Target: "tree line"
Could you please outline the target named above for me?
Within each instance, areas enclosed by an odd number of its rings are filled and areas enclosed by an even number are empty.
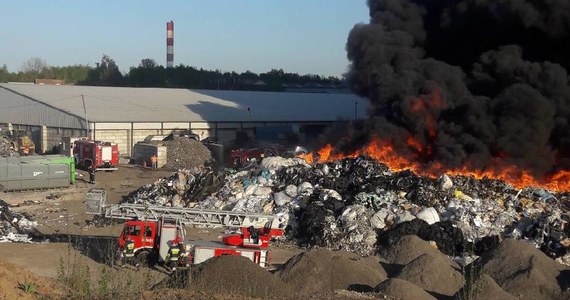
[[[344,82],[339,78],[332,76],[327,77],[309,74],[303,75],[273,69],[268,72],[258,74],[248,71],[240,73],[234,72],[222,72],[218,70],[206,70],[181,64],[171,68],[166,68],[152,59],[142,59],[138,66],[130,68],[129,72],[125,74],[121,73],[115,61],[107,55],[103,55],[102,59],[93,67],[86,65],[77,65],[60,67],[56,66],[50,66],[41,58],[32,58],[25,62],[19,72],[9,72],[5,64],[0,70],[0,82],[32,82],[36,79],[53,79],[64,80],[65,84],[100,86],[154,87],[205,89],[236,90],[277,91],[298,91],[309,90],[315,92],[329,92],[345,90]]]

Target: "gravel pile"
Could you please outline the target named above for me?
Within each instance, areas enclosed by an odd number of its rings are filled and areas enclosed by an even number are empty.
[[[390,297],[389,299],[404,299],[427,300],[436,300],[436,298],[418,286],[412,283],[402,279],[396,278],[391,278],[378,285],[374,290],[378,293]]]
[[[328,292],[340,289],[358,289],[361,291],[372,291],[375,286],[387,278],[387,274],[376,257],[371,257],[363,258],[350,252],[342,251],[333,251],[322,249],[313,249],[295,256],[288,260],[276,273],[283,281],[294,287],[296,291],[305,294],[309,294],[321,292]]]
[[[181,169],[186,169],[197,168],[213,160],[210,150],[199,141],[190,138],[180,137],[175,137],[171,140],[167,141],[152,142],[155,144],[160,144],[167,147],[167,163],[162,167],[176,170]]]
[[[481,260],[480,265],[481,273],[489,275],[505,291],[521,299],[570,299],[570,290],[568,290],[570,282],[570,271],[568,267],[562,265],[551,259],[531,245],[525,242],[509,239],[504,241],[494,250],[483,254]]]
[[[460,291],[456,294],[456,298],[461,299],[485,300],[490,299],[513,300],[519,299],[505,291],[496,283],[492,277],[486,274],[482,274],[472,283],[468,281],[466,286]]]
[[[202,263],[191,268],[190,270],[177,272],[155,287],[160,288],[169,287],[184,288],[190,291],[197,292],[204,292],[210,294],[220,294],[231,295],[235,297],[250,297],[258,299],[281,299],[291,296],[292,292],[289,286],[280,279],[266,270],[260,267],[247,258],[239,256],[221,256],[212,258]]]

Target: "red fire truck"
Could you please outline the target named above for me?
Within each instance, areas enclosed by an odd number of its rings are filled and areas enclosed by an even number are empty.
[[[127,240],[134,241],[135,263],[143,265],[165,262],[171,241],[177,238],[183,241],[186,248],[187,262],[191,264],[200,263],[210,258],[224,255],[245,256],[262,267],[268,267],[270,262],[269,241],[273,238],[277,239],[283,237],[284,223],[278,216],[227,211],[163,207],[159,206],[153,207],[131,204],[125,204],[105,206],[104,197],[98,196],[102,189],[92,189],[87,196],[87,213],[103,215],[107,218],[127,220],[124,224],[122,233],[119,238],[119,251],[123,250]],[[203,225],[239,228],[239,232],[225,235],[221,242],[210,242],[185,239],[185,225]]]
[[[232,149],[230,152],[230,158],[231,166],[235,168],[240,168],[247,165],[249,161],[253,159],[260,160],[266,157],[281,155],[285,151],[285,147],[281,145],[271,145],[271,146],[260,148],[256,148],[242,149],[244,148],[236,149]]]
[[[93,165],[98,170],[117,170],[119,159],[118,145],[115,143],[105,142],[88,139],[79,139],[74,142],[73,153],[76,163],[78,166],[86,169]]]

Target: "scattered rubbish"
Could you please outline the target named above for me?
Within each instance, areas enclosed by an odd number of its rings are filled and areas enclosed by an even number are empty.
[[[570,266],[570,194],[532,188],[516,189],[502,181],[445,175],[438,178],[420,177],[409,171],[392,172],[385,165],[367,157],[362,156],[309,165],[299,158],[268,157],[241,170],[215,170],[209,166],[182,168],[168,176],[143,186],[124,198],[129,203],[277,214],[286,226],[286,238],[308,248],[351,251],[346,259],[350,264],[377,253],[393,253],[385,256],[388,262],[401,265],[397,272],[387,276],[379,265],[362,261],[360,265],[374,267],[375,276],[355,282],[372,290],[392,291],[398,287],[413,290],[414,295],[426,295],[425,291],[445,296],[460,294],[465,288],[464,274],[457,271],[475,262],[480,263],[482,272],[490,275],[504,290],[496,289],[495,293],[521,293],[533,298],[544,296],[557,296],[564,291],[553,284],[561,273],[559,263]],[[6,203],[0,200],[0,242],[33,242],[33,228],[37,224],[26,215],[12,212]],[[289,261],[278,274],[285,282],[302,282],[309,277],[296,274],[313,271],[313,263],[330,267],[342,267],[345,263],[330,263],[333,259],[315,250]],[[189,275],[206,289],[211,287],[219,272],[236,263],[235,258],[223,258]],[[340,274],[336,282],[313,275],[314,287],[321,284],[323,289],[347,288],[343,280],[365,269],[367,276],[373,273],[361,266],[347,273],[340,269],[327,273]],[[54,222],[69,223],[70,217],[65,208],[52,201],[46,212],[60,216]],[[100,218],[86,223],[86,227],[110,225],[110,220]],[[251,273],[255,280],[269,275],[252,268]],[[263,297],[268,295],[264,290],[245,295]],[[515,275],[530,269],[530,278]],[[284,283],[276,280],[272,286],[282,288]],[[60,199],[56,193],[45,198]],[[386,276],[391,280],[378,285]],[[484,276],[485,284],[494,284]],[[531,289],[532,284],[543,287]],[[435,274],[428,278],[423,274]]]
[[[140,188],[127,197],[128,202],[149,205],[163,205],[280,214],[288,219],[287,238],[294,238],[302,245],[323,247],[336,250],[346,250],[362,255],[372,255],[376,248],[407,234],[417,235],[423,239],[434,241],[440,250],[449,255],[456,255],[468,251],[480,253],[481,249],[490,249],[493,243],[481,244],[486,237],[525,239],[553,258],[565,256],[570,242],[564,243],[569,237],[568,194],[551,192],[534,188],[516,189],[502,181],[485,178],[480,180],[471,177],[443,175],[439,178],[420,177],[410,171],[392,172],[385,165],[365,156],[308,165],[303,159],[274,156],[252,163],[247,169],[215,171],[210,167],[182,169],[172,175]]]
[[[28,234],[34,233],[34,229],[37,224],[35,221],[31,221],[29,217],[24,214],[14,212],[10,209],[8,204],[2,200],[0,200],[0,243],[11,242],[23,242],[28,243],[32,242],[32,238]]]

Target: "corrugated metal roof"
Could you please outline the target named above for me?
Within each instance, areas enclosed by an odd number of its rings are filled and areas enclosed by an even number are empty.
[[[238,91],[199,90],[158,88],[95,87],[91,86],[0,84],[0,86],[80,117],[84,116],[81,94],[85,100],[87,115],[90,122],[151,122],[226,121],[237,122],[250,120],[249,107],[251,112],[251,121],[330,121],[354,118],[355,100],[358,104],[359,118],[364,117],[368,101],[351,94],[324,94]]]
[[[54,107],[44,103],[0,87],[0,123],[6,123],[23,124],[40,126],[44,125],[52,127],[69,128],[85,128],[86,124],[83,117],[76,116],[68,112]]]

